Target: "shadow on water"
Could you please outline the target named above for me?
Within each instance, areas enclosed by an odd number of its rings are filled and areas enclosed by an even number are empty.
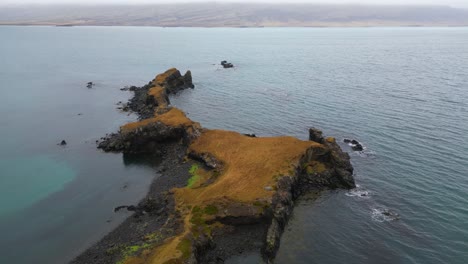
[[[145,166],[153,168],[153,169],[160,165],[162,161],[162,156],[155,154],[149,154],[145,153],[141,154],[129,154],[127,153],[122,155],[122,157],[124,165],[128,167],[133,166],[139,166],[137,167]]]

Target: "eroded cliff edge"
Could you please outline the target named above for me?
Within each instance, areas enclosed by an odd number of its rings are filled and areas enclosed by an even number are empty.
[[[333,137],[324,138],[319,130],[311,128],[309,132],[309,142],[290,137],[272,137],[260,138],[229,131],[206,129],[186,116],[183,111],[170,106],[169,95],[193,86],[190,71],[183,75],[176,69],[169,69],[143,87],[135,89],[135,97],[129,102],[129,107],[138,113],[142,120],[122,126],[119,132],[108,137],[98,145],[103,150],[135,154],[158,155],[164,158],[162,176],[155,181],[146,199],[130,209],[136,211],[136,218],[128,220],[114,232],[110,234],[95,246],[75,259],[73,263],[221,263],[232,255],[254,250],[260,251],[267,263],[274,259],[283,230],[292,212],[295,200],[304,193],[331,188],[354,188],[353,170],[348,155],[341,150]]]

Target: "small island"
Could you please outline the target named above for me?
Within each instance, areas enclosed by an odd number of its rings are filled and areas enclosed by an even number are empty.
[[[128,104],[129,109],[139,114],[139,121],[123,125],[119,132],[108,136],[98,143],[98,147],[107,152],[121,152],[125,155],[148,155],[162,158],[158,177],[154,180],[146,197],[137,205],[118,206],[115,211],[125,209],[136,212],[116,229],[75,259],[71,263],[117,263],[121,264],[154,263],[221,263],[234,255],[256,251],[261,253],[266,262],[273,260],[279,245],[281,235],[292,212],[295,200],[303,194],[329,189],[355,187],[349,155],[344,153],[332,137],[323,138],[321,130],[313,128],[309,130],[309,142],[292,137],[258,137],[231,131],[207,129],[187,117],[183,111],[170,105],[170,95],[194,87],[190,70],[183,76],[179,70],[173,68],[159,75],[145,86],[132,89],[135,94]]]

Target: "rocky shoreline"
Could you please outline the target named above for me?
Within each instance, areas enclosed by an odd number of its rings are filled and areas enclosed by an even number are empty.
[[[154,180],[146,197],[137,205],[123,206],[117,209],[135,211],[134,215],[96,244],[75,259],[70,263],[221,263],[233,256],[255,251],[260,252],[267,263],[272,262],[278,249],[281,235],[293,210],[295,200],[305,193],[337,188],[354,188],[353,170],[348,155],[341,150],[334,138],[323,138],[321,131],[313,128],[309,130],[310,141],[301,141],[291,137],[263,138],[226,131],[205,129],[185,116],[179,109],[170,106],[169,95],[188,88],[194,88],[190,71],[183,75],[176,69],[169,69],[141,88],[131,87],[135,94],[126,107],[139,114],[140,121],[124,125],[118,133],[111,134],[97,145],[105,151],[122,152],[126,155],[139,154],[162,157],[160,176]]]

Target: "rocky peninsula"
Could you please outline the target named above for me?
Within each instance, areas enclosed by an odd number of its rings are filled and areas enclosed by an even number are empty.
[[[273,260],[279,245],[281,235],[292,212],[295,200],[305,193],[327,189],[355,187],[352,168],[348,154],[343,153],[333,137],[324,138],[321,131],[311,127],[308,142],[292,137],[257,137],[230,131],[207,129],[187,117],[183,111],[171,106],[169,96],[188,88],[194,88],[190,70],[183,76],[178,69],[169,69],[141,88],[134,87],[135,96],[128,102],[128,107],[139,115],[139,121],[123,125],[118,133],[110,135],[99,142],[98,147],[107,152],[122,152],[126,155],[150,155],[163,159],[159,171],[160,176],[154,180],[146,197],[137,205],[119,206],[116,211],[125,209],[136,212],[116,229],[75,259],[71,263],[117,263],[121,264],[166,263],[222,263],[232,256],[255,251],[260,252],[267,263]]]

